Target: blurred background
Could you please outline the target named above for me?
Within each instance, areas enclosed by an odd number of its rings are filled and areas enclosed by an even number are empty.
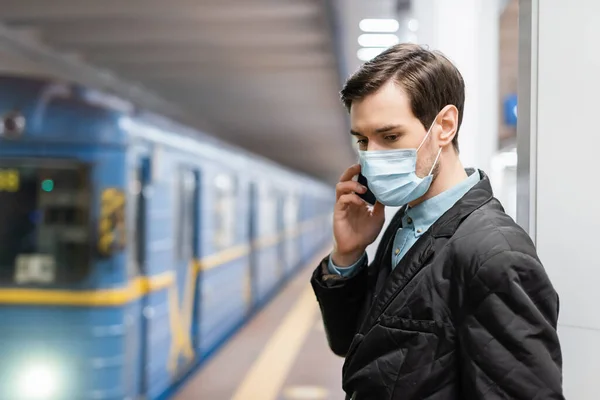
[[[600,66],[598,50],[583,43],[600,36],[600,29],[592,22],[600,10],[591,0],[575,0],[571,8],[555,0],[363,0],[0,0],[0,319],[0,399],[78,400],[86,399],[341,399],[341,360],[328,349],[316,302],[307,284],[312,270],[332,246],[331,221],[335,185],[341,173],[358,159],[347,114],[338,97],[342,84],[360,65],[394,44],[412,41],[446,53],[465,77],[467,97],[459,144],[464,165],[485,170],[506,212],[529,232],[561,297],[561,333],[565,363],[565,389],[570,399],[598,399],[599,391],[593,379],[600,367],[594,354],[600,354],[600,319],[585,312],[600,302],[595,285],[600,264],[593,250],[600,226],[600,216],[588,192],[598,138],[585,123],[594,115],[600,81],[593,73]],[[371,260],[378,241],[369,248]]]

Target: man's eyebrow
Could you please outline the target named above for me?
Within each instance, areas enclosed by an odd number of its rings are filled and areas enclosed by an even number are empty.
[[[401,129],[404,127],[401,125],[386,125],[375,130],[375,133],[380,134],[380,133],[384,133],[397,129]],[[351,129],[350,134],[354,136],[365,136],[359,132],[352,130]]]
[[[385,126],[384,126],[375,130],[375,133],[383,133],[403,127],[402,125],[387,125]]]

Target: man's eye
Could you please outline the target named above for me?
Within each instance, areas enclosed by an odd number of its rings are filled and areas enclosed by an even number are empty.
[[[399,135],[387,135],[385,138],[386,140],[391,141],[396,141],[398,139]]]

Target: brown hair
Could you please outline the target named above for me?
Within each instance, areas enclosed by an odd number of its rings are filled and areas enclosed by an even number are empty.
[[[398,44],[386,50],[373,59],[367,62],[348,79],[341,92],[341,98],[348,111],[354,100],[359,100],[377,91],[387,82],[392,79],[404,89],[409,97],[413,114],[417,117],[427,130],[441,109],[447,105],[452,104],[458,109],[458,124],[457,131],[452,143],[454,147],[458,152],[458,131],[462,122],[465,94],[464,81],[458,69],[440,52],[430,51],[416,44]]]

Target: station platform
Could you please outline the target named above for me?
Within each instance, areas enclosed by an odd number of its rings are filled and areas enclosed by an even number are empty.
[[[343,399],[344,394],[341,388],[341,371],[343,359],[333,354],[328,347],[316,299],[309,282],[311,273],[319,261],[330,249],[324,249],[290,281],[284,288],[205,365],[180,388],[173,398],[177,400],[195,400],[199,399],[222,400],[262,400]]]

